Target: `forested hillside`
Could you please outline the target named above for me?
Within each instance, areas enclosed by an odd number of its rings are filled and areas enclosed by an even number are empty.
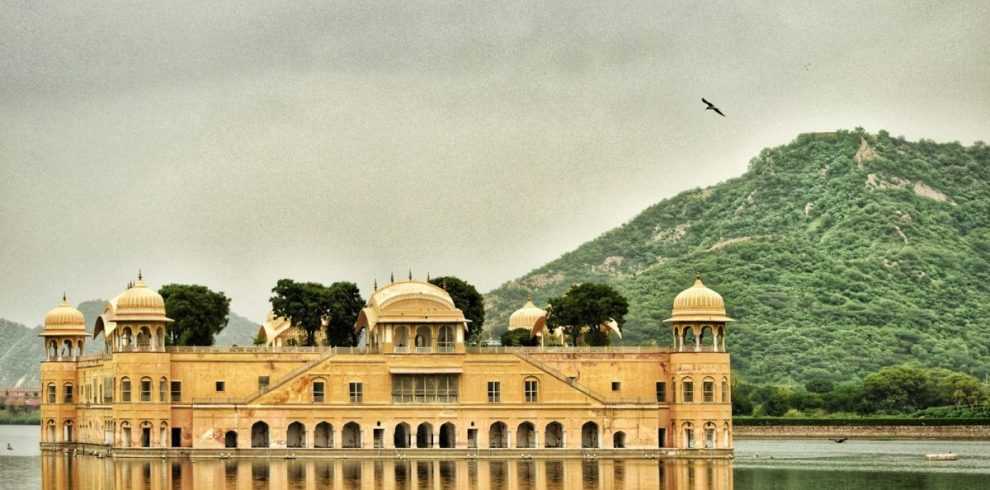
[[[631,303],[622,343],[670,345],[672,336],[661,320],[668,316],[674,295],[691,284],[695,272],[701,272],[707,285],[724,295],[730,316],[737,319],[727,338],[736,372],[753,382],[802,382],[820,377],[855,378],[884,366],[908,362],[950,368],[983,377],[990,367],[990,149],[982,142],[966,148],[958,143],[910,142],[882,131],[874,136],[858,130],[801,135],[790,144],[760,152],[743,176],[703,189],[691,190],[654,205],[624,225],[487,294],[488,326],[497,333],[505,329],[508,315],[531,294],[538,305],[579,282],[600,281],[614,285]]]

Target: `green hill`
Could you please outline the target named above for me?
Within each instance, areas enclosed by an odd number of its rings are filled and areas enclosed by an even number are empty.
[[[990,149],[981,142],[967,148],[958,143],[910,142],[882,131],[874,136],[858,130],[801,135],[790,144],[760,152],[743,176],[706,188],[688,191],[650,207],[635,218],[543,266],[486,294],[488,325],[497,333],[505,329],[508,315],[531,294],[539,305],[576,283],[594,281],[611,283],[631,301],[622,343],[671,345],[671,333],[661,320],[668,316],[674,295],[690,285],[696,270],[701,272],[707,285],[724,295],[730,316],[737,319],[727,338],[734,368],[750,381],[799,382],[824,375],[836,378],[859,377],[882,366],[905,362],[947,367],[983,377],[990,369],[990,201]]]

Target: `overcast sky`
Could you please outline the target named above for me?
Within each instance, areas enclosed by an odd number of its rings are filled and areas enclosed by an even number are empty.
[[[173,282],[202,284],[231,296],[232,310],[261,322],[276,280],[355,281],[367,296],[375,278],[456,274],[486,292],[621,224],[660,199],[740,175],[760,149],[788,142],[801,132],[855,128],[966,144],[990,138],[990,2],[724,2],[397,2],[80,2],[2,1],[0,28],[0,317],[36,326],[65,290],[73,303],[118,295],[140,268],[152,288]],[[719,105],[727,118],[703,110],[701,96]]]

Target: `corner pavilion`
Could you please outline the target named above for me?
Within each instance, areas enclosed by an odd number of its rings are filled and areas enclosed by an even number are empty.
[[[647,456],[731,457],[732,437],[729,354],[724,351],[728,319],[722,297],[700,281],[676,296],[670,322],[675,347],[469,347],[464,344],[467,321],[445,290],[420,280],[397,281],[376,289],[354,325],[366,340],[362,348],[288,346],[277,340],[282,332],[294,336],[286,322],[270,325],[268,347],[165,347],[168,325],[163,298],[139,278],[137,282],[108,303],[91,330],[94,341],[103,342],[100,355],[81,355],[90,334],[82,314],[65,300],[45,316],[43,336],[47,354],[41,365],[43,450],[76,449],[113,453],[115,457],[140,456],[152,450],[165,456],[199,451],[247,457],[276,450],[311,456],[373,450],[380,456],[399,454],[399,450],[460,450],[483,456],[584,454],[588,451]],[[513,322],[539,320],[528,303]]]

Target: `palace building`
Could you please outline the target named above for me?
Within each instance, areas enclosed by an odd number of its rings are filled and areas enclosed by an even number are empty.
[[[722,297],[702,284],[701,278],[675,298],[670,322],[674,347],[469,347],[464,342],[468,322],[445,290],[422,280],[396,281],[375,290],[354,324],[364,340],[361,347],[301,347],[285,340],[299,335],[288,322],[270,316],[262,330],[268,345],[249,347],[167,347],[164,342],[172,319],[167,318],[163,299],[140,278],[109,303],[90,331],[81,313],[64,300],[45,316],[43,336],[48,357],[41,363],[41,438],[44,449],[77,448],[131,455],[155,447],[165,453],[210,450],[250,456],[252,449],[298,451],[308,455],[326,449],[463,449],[520,449],[545,454],[573,450],[664,450],[677,455],[683,450],[709,450],[711,455],[731,455],[732,435],[729,355],[725,350],[728,319]],[[511,320],[513,328],[537,328],[543,311],[528,302]],[[98,355],[81,355],[89,336],[104,347]]]

